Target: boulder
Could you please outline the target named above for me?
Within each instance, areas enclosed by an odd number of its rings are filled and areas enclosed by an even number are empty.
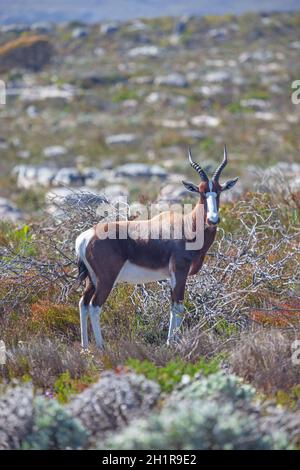
[[[119,30],[119,26],[118,23],[114,22],[108,22],[110,23],[105,23],[101,25],[100,30],[101,33],[105,35],[107,35],[115,33]]]
[[[127,54],[131,57],[140,57],[138,56],[145,57],[157,57],[162,54],[162,49],[156,46],[151,45],[148,45],[144,46],[138,47],[131,49]]]
[[[202,126],[211,127],[215,127],[219,126],[220,122],[221,122],[219,118],[214,116],[204,115],[199,115],[191,118],[190,121],[192,125],[200,127]]]
[[[151,104],[162,103],[167,101],[168,97],[166,93],[158,92],[151,92],[146,98],[145,100],[147,104]]]
[[[21,36],[16,39],[3,44],[0,48],[0,71],[4,72],[14,68],[21,68],[29,69],[36,72],[42,69],[47,64],[48,64],[53,54],[53,48],[47,37],[36,35],[30,36]]]
[[[136,177],[156,177],[165,178],[167,175],[166,171],[158,165],[150,165],[142,163],[128,163],[115,168],[115,176]]]
[[[167,202],[172,202],[176,203],[178,202],[182,202],[183,198],[187,196],[187,192],[183,185],[179,183],[171,183],[166,185],[161,189],[161,190],[158,197],[158,201]]]
[[[175,87],[183,88],[188,86],[187,78],[183,75],[178,73],[172,73],[172,74],[160,76],[156,77],[154,83],[157,85],[162,86],[160,85]]]
[[[46,187],[50,185],[56,174],[57,170],[54,168],[40,166],[26,165],[19,165],[13,168],[12,174],[17,177],[17,184],[18,188],[25,189],[29,189],[34,188],[37,186],[42,186]]]
[[[88,30],[86,28],[78,27],[79,28],[75,28],[72,32],[72,38],[74,39],[78,39],[83,38],[88,36]]]
[[[8,220],[14,222],[16,222],[22,218],[22,213],[12,202],[5,198],[1,197],[0,198],[0,219],[3,220]]]
[[[224,71],[219,70],[219,71],[210,72],[206,74],[203,78],[203,81],[211,83],[223,83],[229,81],[231,77],[230,78],[230,74]]]
[[[67,153],[67,149],[63,146],[59,145],[55,145],[51,146],[44,148],[43,152],[45,157],[50,158],[58,157],[66,154]]]
[[[60,98],[68,101],[72,100],[75,94],[75,89],[72,85],[68,84],[64,84],[63,86],[59,87],[55,85],[25,87],[19,90],[18,89],[16,93],[20,95],[20,99],[24,101],[41,101],[47,99],[56,99]]]
[[[62,168],[58,170],[55,176],[52,181],[53,186],[59,186],[64,185],[68,186],[77,185],[81,185],[85,184],[85,180],[86,178],[84,174],[76,168],[74,167],[68,167],[70,168],[65,167],[67,168]]]
[[[129,144],[135,143],[137,140],[138,139],[136,134],[128,133],[125,133],[121,134],[111,135],[107,137],[106,137],[105,141],[107,145]]]

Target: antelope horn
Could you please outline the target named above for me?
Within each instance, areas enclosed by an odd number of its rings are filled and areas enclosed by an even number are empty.
[[[201,167],[200,165],[193,161],[191,153],[190,147],[188,147],[188,151],[189,161],[192,167],[193,168],[197,171],[200,176],[202,181],[206,181],[208,182],[209,180],[205,172]]]
[[[227,152],[226,145],[224,145],[224,154],[222,163],[219,166],[214,173],[212,178],[214,182],[215,181],[218,182],[220,176],[223,170],[227,164],[228,160],[227,156]]]

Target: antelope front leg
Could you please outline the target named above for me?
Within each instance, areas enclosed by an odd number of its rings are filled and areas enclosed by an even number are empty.
[[[179,339],[179,335],[178,332],[181,325],[184,312],[184,307],[183,303],[186,281],[189,269],[189,266],[175,261],[171,259],[170,264],[170,272],[171,294],[171,307],[169,329],[168,334],[167,345],[170,345],[170,343]]]
[[[170,318],[169,329],[168,334],[167,345],[170,345],[170,343],[179,339],[178,334],[181,325],[184,312],[184,307],[182,303],[175,302],[171,304]]]
[[[97,347],[102,350],[104,346],[103,344],[103,340],[100,325],[100,319],[101,307],[97,305],[93,305],[92,301],[89,308],[90,318],[94,335]]]

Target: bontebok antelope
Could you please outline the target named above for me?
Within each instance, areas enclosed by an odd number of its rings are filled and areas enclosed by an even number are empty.
[[[169,279],[171,287],[171,310],[167,344],[176,339],[177,332],[180,327],[184,310],[183,301],[187,277],[196,274],[201,268],[206,254],[215,239],[217,226],[219,222],[219,200],[221,192],[232,188],[239,178],[228,180],[225,184],[220,184],[219,179],[222,172],[227,163],[227,154],[225,146],[223,159],[210,180],[202,167],[193,160],[190,150],[188,152],[189,161],[200,177],[200,184],[196,185],[190,182],[182,181],[186,189],[199,195],[199,201],[189,213],[184,215],[175,211],[165,211],[147,220],[125,220],[110,222],[100,222],[95,226],[84,232],[76,239],[76,251],[78,258],[79,278],[86,281],[86,286],[79,303],[82,347],[87,349],[88,343],[87,323],[89,314],[97,346],[103,349],[103,341],[99,322],[101,309],[115,284],[123,282],[138,284]],[[202,242],[199,246],[193,244],[201,230]],[[115,236],[108,236],[113,232]],[[163,230],[168,227],[169,231]]]

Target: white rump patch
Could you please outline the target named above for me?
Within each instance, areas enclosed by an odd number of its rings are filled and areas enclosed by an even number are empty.
[[[82,260],[87,268],[92,282],[95,287],[96,287],[97,278],[93,270],[88,262],[86,258],[86,251],[88,244],[93,237],[94,235],[94,230],[95,229],[91,228],[80,234],[77,238],[75,243],[75,247],[76,253],[80,260]]]

